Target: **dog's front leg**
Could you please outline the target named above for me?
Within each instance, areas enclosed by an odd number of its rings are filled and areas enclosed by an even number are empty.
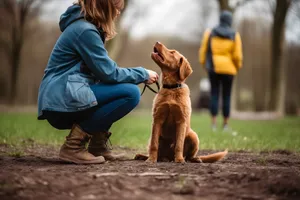
[[[147,162],[151,162],[153,163],[157,162],[158,154],[159,137],[160,137],[162,129],[162,125],[157,123],[153,123],[152,128],[152,132],[151,139],[149,147],[149,159],[148,157]]]
[[[186,132],[186,128],[187,128],[185,123],[178,123],[176,126],[176,138],[175,155],[175,162],[180,163],[184,163],[185,161],[183,155],[184,143]]]

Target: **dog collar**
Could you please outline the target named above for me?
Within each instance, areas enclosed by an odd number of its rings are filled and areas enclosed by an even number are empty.
[[[183,85],[180,83],[176,83],[178,84],[166,85],[168,84],[163,84],[163,88],[168,89],[173,89],[182,88]]]

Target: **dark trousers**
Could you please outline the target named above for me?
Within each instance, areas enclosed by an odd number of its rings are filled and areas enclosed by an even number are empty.
[[[117,121],[126,115],[135,108],[138,104],[140,100],[140,91],[138,86],[133,84],[97,84],[90,86],[95,95],[98,103],[98,106],[88,109],[84,111],[67,113],[65,112],[45,112],[48,122],[54,127],[58,129],[71,129],[73,124],[77,124],[86,132],[93,135],[99,133],[103,131],[108,131],[113,123]]]
[[[226,118],[230,116],[230,109],[231,93],[233,80],[234,76],[233,75],[221,74],[217,74],[213,72],[209,72],[209,76],[211,87],[211,99],[210,108],[211,114],[212,116],[216,116],[218,114],[219,100],[220,89],[222,88],[222,106],[223,116]]]

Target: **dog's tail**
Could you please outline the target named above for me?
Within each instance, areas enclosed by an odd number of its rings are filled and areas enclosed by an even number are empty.
[[[199,157],[202,161],[204,163],[212,163],[218,161],[222,159],[228,154],[228,150],[226,149],[225,151],[216,153],[203,156],[199,156]]]
[[[203,163],[212,163],[218,161],[222,159],[228,154],[228,150],[226,149],[225,151],[216,153],[203,156],[199,156],[198,158],[200,158]],[[146,161],[148,158],[148,156],[140,154],[137,154],[134,159],[135,160],[141,160]],[[195,162],[199,162],[197,158],[197,161],[193,161]]]
[[[148,158],[148,156],[140,154],[137,154],[134,159],[135,160],[141,160],[146,161]]]

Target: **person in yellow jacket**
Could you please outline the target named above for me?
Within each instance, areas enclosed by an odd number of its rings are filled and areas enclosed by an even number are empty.
[[[216,117],[218,113],[219,98],[220,88],[222,88],[222,105],[224,121],[223,124],[223,130],[228,130],[228,122],[230,114],[230,105],[231,93],[232,85],[234,77],[242,66],[242,44],[240,34],[231,28],[232,22],[232,16],[231,12],[227,11],[223,11],[220,16],[220,24],[211,30],[207,29],[204,34],[199,52],[199,58],[200,64],[207,70],[210,81],[211,87],[211,104],[210,109],[212,117],[212,128],[215,132],[216,128]]]

